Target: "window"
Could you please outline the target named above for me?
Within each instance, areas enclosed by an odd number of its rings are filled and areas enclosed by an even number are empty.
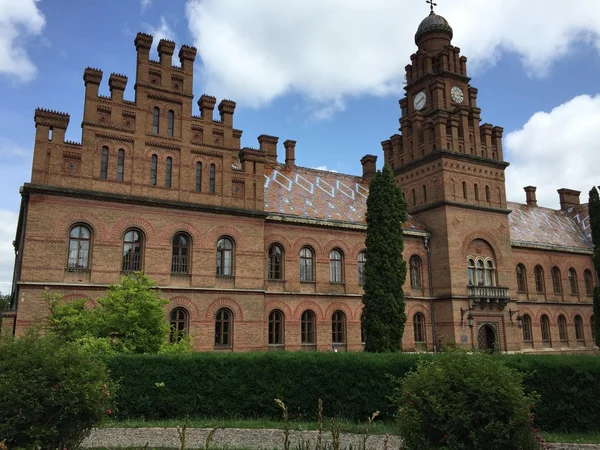
[[[202,164],[201,162],[197,162],[196,167],[196,192],[201,192],[202,188]]]
[[[303,247],[300,252],[300,282],[310,282],[314,281],[313,274],[313,251],[308,247]]]
[[[476,262],[476,273],[477,285],[482,286],[485,284],[485,264],[483,260],[479,259]]]
[[[421,289],[422,285],[421,278],[421,261],[419,257],[414,254],[410,259],[409,263],[410,265],[410,284],[412,289]]]
[[[142,265],[143,237],[141,232],[137,230],[130,230],[125,233],[123,244],[123,258],[122,271],[142,271]]]
[[[584,341],[584,336],[583,321],[581,317],[582,316],[576,315],[574,319],[575,329],[576,341],[580,342]]]
[[[172,159],[171,157],[167,157],[166,162],[165,183],[165,187],[170,188],[171,188],[172,172]]]
[[[573,295],[577,295],[578,293],[578,288],[576,271],[572,268],[568,271],[569,284],[570,288],[570,294]]]
[[[466,182],[464,182],[462,183],[463,189],[463,197],[466,201],[468,199],[467,190],[467,186]]]
[[[275,310],[270,313],[269,317],[269,321],[268,340],[269,345],[283,345],[284,341],[284,316],[282,312],[278,310]]]
[[[173,137],[174,135],[174,112],[173,110],[169,110],[168,113],[168,137]]]
[[[231,239],[226,237],[223,237],[218,240],[217,247],[216,264],[217,262],[216,272],[217,276],[233,276],[233,243]]]
[[[217,311],[215,322],[215,347],[222,347],[231,348],[232,344],[232,339],[233,317],[231,311],[226,308],[222,308]]]
[[[153,134],[158,134],[159,132],[159,126],[160,110],[158,107],[154,107],[153,114]]]
[[[346,340],[345,339],[345,314],[341,311],[335,311],[332,317],[332,344],[345,344]]]
[[[187,331],[188,313],[186,309],[179,307],[172,309],[170,316],[170,334],[169,341],[172,343],[178,343],[184,338]]]
[[[558,322],[559,338],[561,342],[568,342],[567,325],[566,319],[564,315],[559,315],[558,320]]]
[[[541,328],[542,340],[545,343],[550,343],[551,341],[550,325],[549,320],[547,315],[542,315],[540,321]]]
[[[495,267],[494,266],[494,262],[490,259],[488,259],[485,264],[485,285],[488,286],[496,286],[497,284]]]
[[[123,149],[119,149],[118,154],[117,175],[117,176],[116,180],[122,182],[124,177],[124,166],[125,152]]]
[[[209,173],[209,192],[211,193],[215,193],[215,185],[216,171],[215,164],[211,164],[210,166]]]
[[[313,311],[309,310],[305,310],[302,314],[301,319],[301,344],[316,344],[315,333],[315,315]]]
[[[172,244],[172,258],[171,273],[181,273],[185,274],[188,273],[190,248],[190,239],[185,233],[179,233],[174,236]]]
[[[89,257],[91,237],[90,229],[82,225],[77,225],[72,228],[70,234],[69,249],[68,268],[74,268],[85,269],[89,268]]]
[[[330,262],[330,282],[335,283],[343,283],[343,273],[342,266],[343,260],[342,253],[339,249],[335,249],[330,252],[329,256]]]
[[[469,257],[468,262],[468,285],[471,286],[475,285],[475,261]]]
[[[415,189],[412,189],[412,205],[415,206],[416,204],[416,193]]]
[[[276,244],[272,244],[268,251],[268,280],[283,280],[283,252],[280,246]]]
[[[109,153],[109,149],[106,145],[102,148],[101,169],[100,178],[103,179],[107,179],[108,165]]]
[[[490,193],[490,189],[489,186],[486,186],[485,188],[486,202],[489,203],[490,203],[491,199]]]
[[[497,279],[495,265],[494,261],[490,258],[478,258],[468,257],[467,261],[468,273],[468,284],[471,286],[497,286]]]
[[[415,343],[426,343],[425,332],[425,319],[423,313],[416,313],[413,318],[414,328],[414,337]]]
[[[520,264],[518,264],[516,270],[517,280],[517,284],[518,292],[522,292],[523,293],[527,292],[526,271],[524,265]]]
[[[153,154],[151,158],[151,168],[150,181],[151,185],[155,186],[157,183],[157,168],[158,158],[156,154]]]
[[[538,266],[535,267],[534,272],[535,280],[536,292],[539,293],[543,293],[545,292],[544,279],[544,275],[542,267],[538,265]]]
[[[362,250],[358,255],[357,263],[358,275],[358,281],[359,285],[363,285],[365,282],[365,273],[366,253]]]
[[[532,336],[532,328],[531,319],[529,315],[525,313],[522,317],[523,323],[523,329],[522,327],[523,335],[523,341],[526,342],[530,343],[533,341]]]
[[[592,296],[593,294],[593,280],[591,271],[586,269],[584,272],[584,276],[585,290],[587,296]]]
[[[423,196],[423,202],[426,203],[427,201],[427,189],[426,185],[424,185],[422,186]]]
[[[553,292],[556,294],[561,294],[562,292],[561,274],[560,271],[557,267],[553,267],[552,272]]]
[[[476,184],[474,184],[474,195],[475,201],[479,201],[479,192],[478,185]]]

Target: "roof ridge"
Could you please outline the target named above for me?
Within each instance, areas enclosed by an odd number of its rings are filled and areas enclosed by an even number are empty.
[[[294,165],[293,168],[296,169],[296,168],[304,170],[311,172],[324,173],[334,175],[339,175],[355,179],[358,178],[362,179],[365,181],[362,176],[349,174],[336,171],[319,169],[306,167],[304,166]],[[282,163],[278,163],[274,164],[270,163],[265,164],[273,168],[280,167],[289,167]]]

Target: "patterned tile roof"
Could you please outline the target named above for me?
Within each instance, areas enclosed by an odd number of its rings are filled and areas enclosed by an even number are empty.
[[[365,225],[366,207],[366,202],[368,195],[368,182],[361,177],[295,166],[290,168],[282,164],[275,165],[265,165],[265,211],[267,212],[304,218]],[[421,231],[426,231],[422,225],[409,215],[408,219],[403,226],[404,230]]]

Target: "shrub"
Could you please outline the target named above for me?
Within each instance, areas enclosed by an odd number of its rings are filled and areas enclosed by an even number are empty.
[[[115,385],[110,382],[106,365],[92,358],[78,344],[65,344],[51,336],[44,337],[28,336],[15,340],[0,342],[0,440],[5,439],[9,448],[19,447],[51,449],[74,448],[83,440],[95,425],[112,412]]]
[[[407,448],[423,450],[432,449],[448,449],[527,450],[540,448],[540,443],[532,426],[531,406],[535,399],[534,394],[526,395],[522,383],[522,376],[516,370],[508,368],[500,359],[479,353],[468,354],[459,350],[440,354],[437,358],[419,361],[416,369],[397,382],[394,398],[398,408],[398,419],[401,434],[406,440]]]

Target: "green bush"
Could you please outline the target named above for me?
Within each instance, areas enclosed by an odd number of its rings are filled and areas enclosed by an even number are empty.
[[[105,364],[91,358],[79,345],[62,343],[52,336],[44,337],[27,336],[16,340],[7,340],[0,343],[0,440],[5,439],[9,448],[19,447],[51,449],[74,448],[85,438],[92,428],[112,412],[115,385],[109,381],[109,375]]]
[[[535,399],[534,394],[526,395],[522,383],[522,375],[507,366],[498,359],[479,353],[469,354],[461,350],[440,354],[436,359],[420,361],[416,369],[397,382],[394,398],[398,408],[398,420],[401,435],[405,438],[407,448],[422,450],[436,449],[457,450],[468,449],[507,450],[528,450],[539,449],[541,445],[532,424],[531,407]]]

